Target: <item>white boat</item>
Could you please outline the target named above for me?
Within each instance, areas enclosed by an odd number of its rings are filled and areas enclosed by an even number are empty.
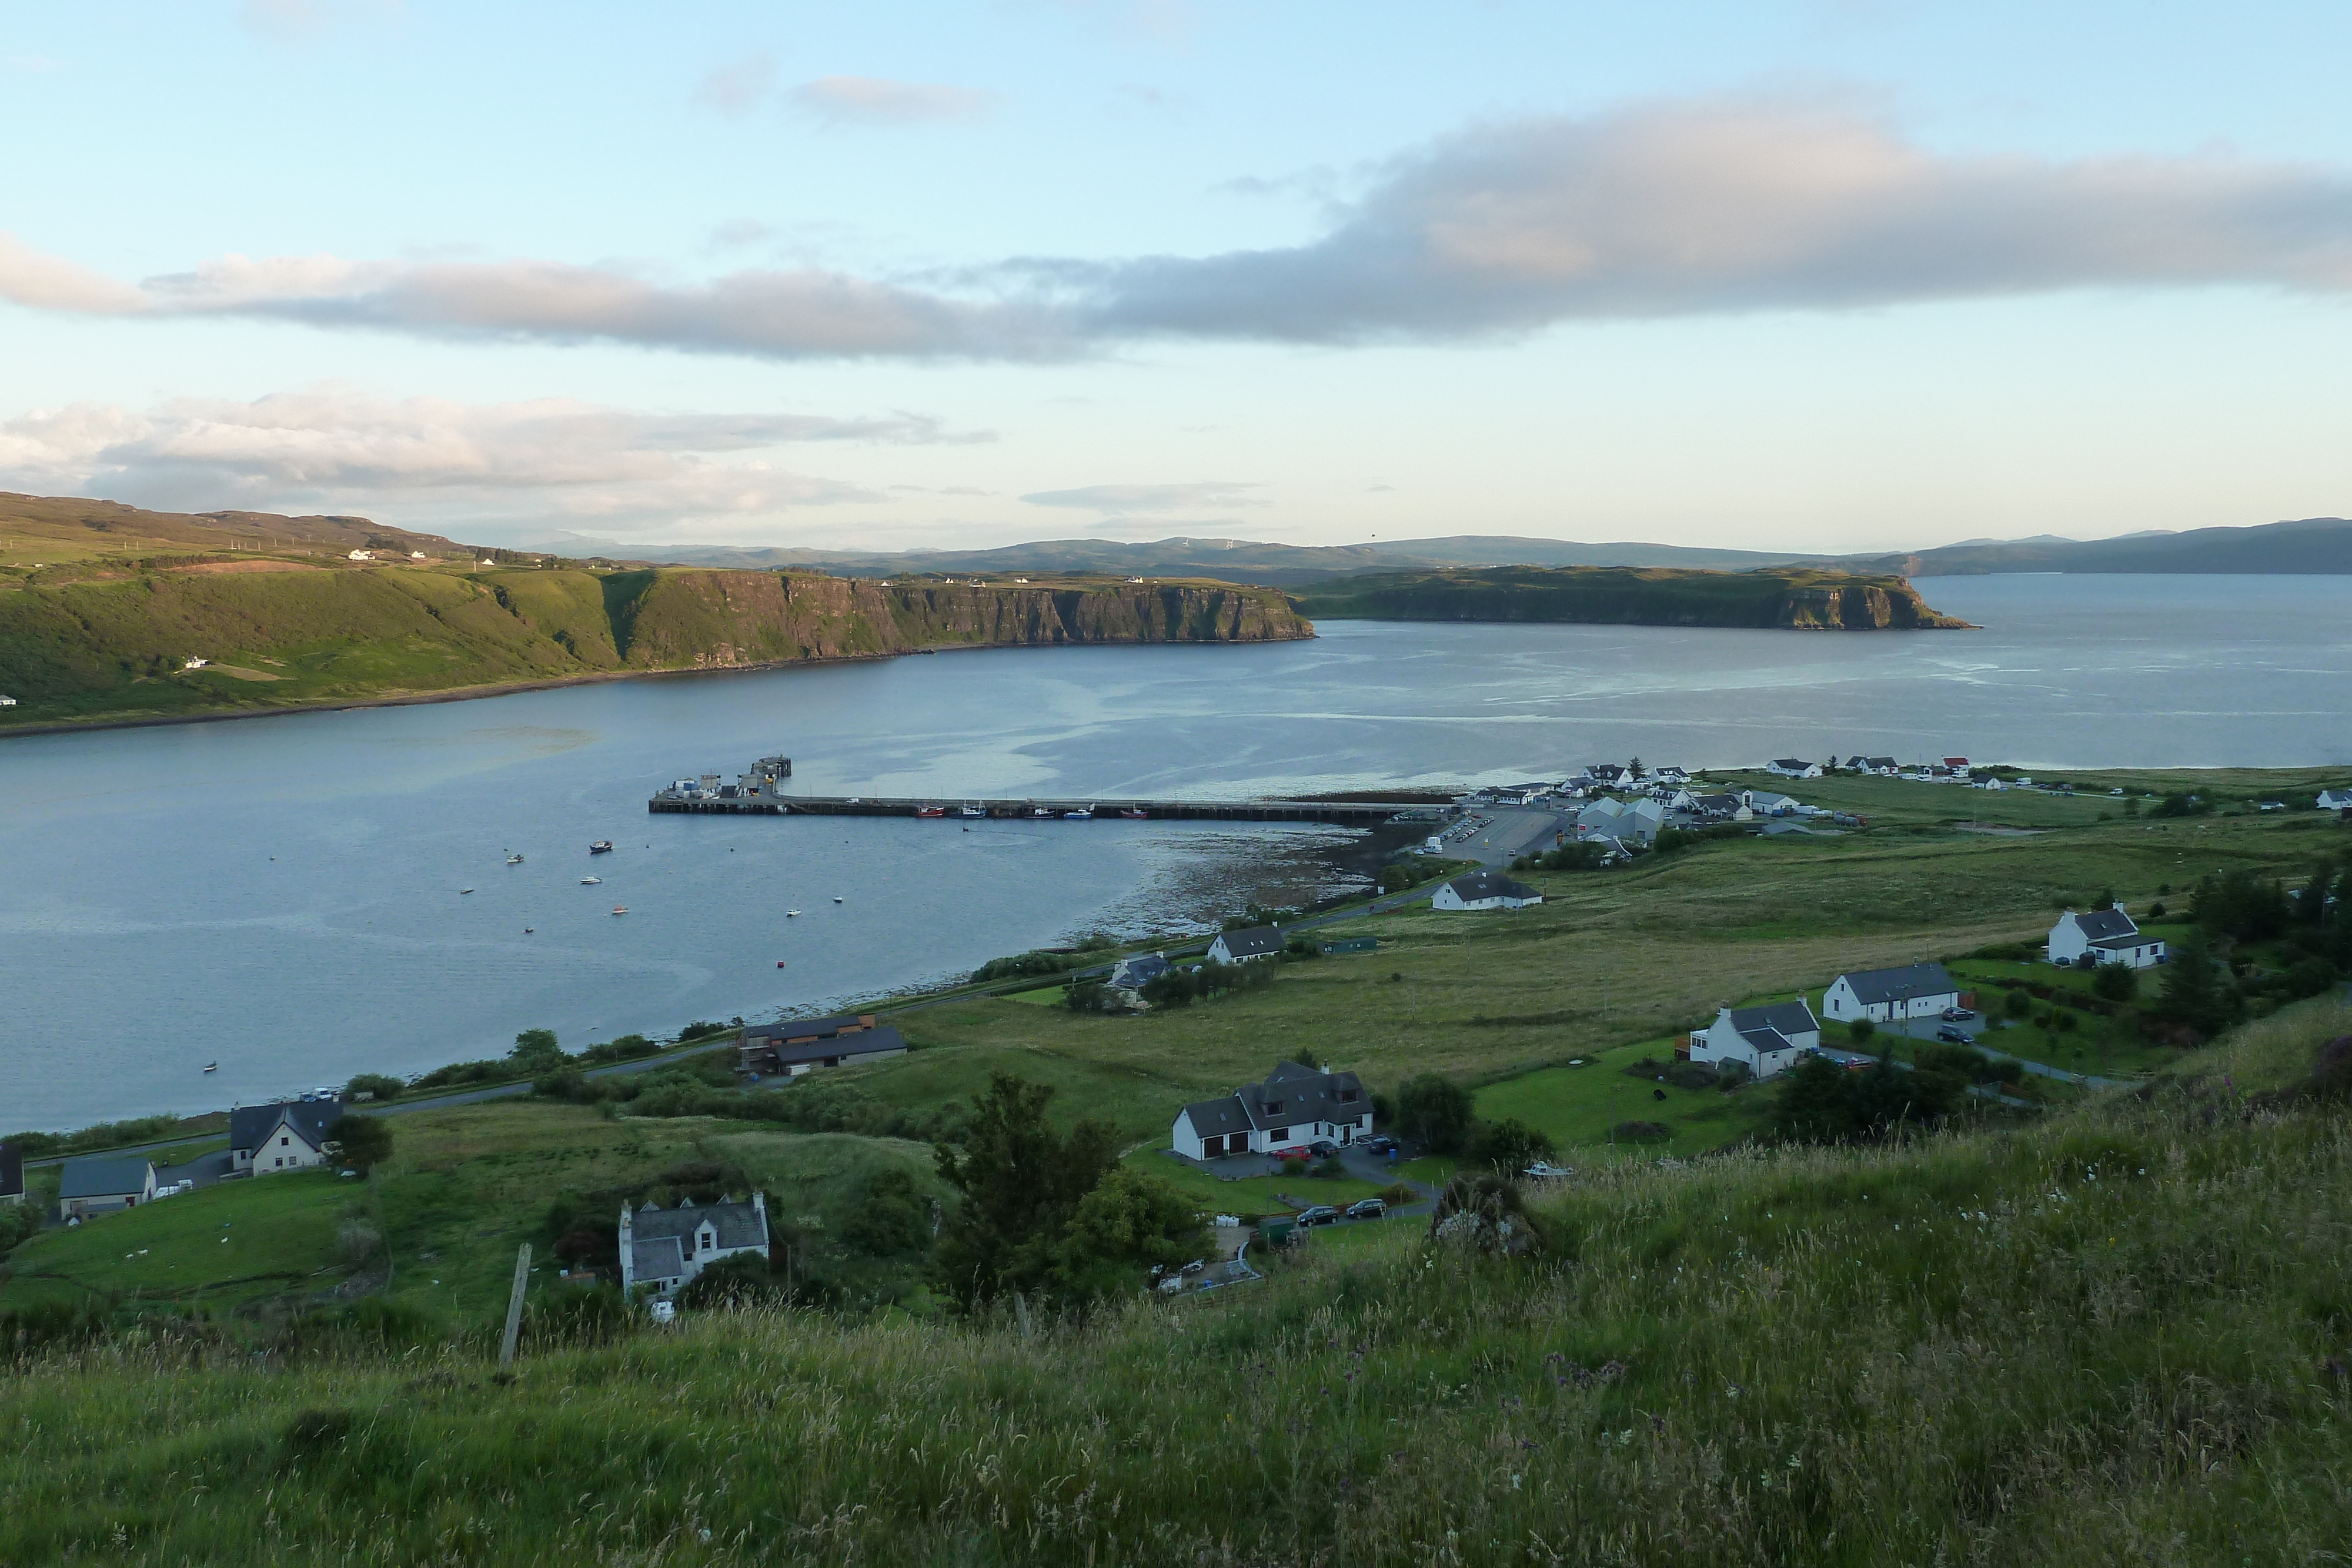
[[[581,878],[581,885],[600,885],[602,878],[591,875]]]
[[[966,803],[959,809],[959,816],[967,819],[984,819],[987,813],[984,808],[975,804]]]
[[[796,909],[786,911],[787,917],[790,918],[797,917],[803,913]]]
[[[525,857],[520,853],[514,853],[508,856],[505,864],[513,865],[523,863]]]
[[[220,1064],[215,1061],[205,1065],[202,1071],[205,1073],[216,1072]]]
[[[845,901],[841,895],[836,895],[833,897],[833,902],[837,904],[843,904]]]
[[[611,913],[615,916],[624,915],[628,912],[625,905],[615,905]]]
[[[1065,821],[1088,821],[1092,819],[1093,814],[1090,809],[1080,809],[1062,813]]]

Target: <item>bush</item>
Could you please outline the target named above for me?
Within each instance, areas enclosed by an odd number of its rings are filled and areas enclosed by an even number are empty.
[[[1875,1024],[1874,1020],[1864,1018],[1851,1020],[1848,1025],[1848,1032],[1851,1042],[1859,1047],[1866,1044],[1875,1033]]]
[[[344,1087],[343,1097],[346,1102],[356,1101],[362,1094],[370,1095],[375,1102],[387,1102],[397,1099],[406,1087],[403,1080],[390,1075],[376,1073],[362,1073],[352,1078]]]
[[[1299,1176],[1307,1174],[1308,1167],[1307,1161],[1303,1157],[1296,1156],[1283,1158],[1280,1165],[1281,1174],[1286,1176]]]
[[[1463,1157],[1466,1165],[1517,1173],[1536,1161],[1549,1159],[1555,1150],[1549,1135],[1515,1118],[1506,1117],[1494,1121],[1475,1123],[1466,1141]]]
[[[1317,1177],[1328,1178],[1344,1177],[1348,1173],[1344,1163],[1337,1155],[1328,1156],[1313,1166],[1309,1174]]]
[[[1424,1073],[1407,1082],[1398,1092],[1398,1125],[1401,1134],[1430,1154],[1454,1155],[1461,1153],[1475,1118],[1471,1091],[1436,1073]]]
[[[2105,1000],[2121,1003],[2135,999],[2138,989],[2137,972],[2128,965],[2117,963],[2102,964],[2094,975],[2093,994]]]
[[[2024,1019],[2033,1010],[2034,999],[2029,990],[2021,987],[2010,990],[2003,1007],[2006,1013],[2012,1019]]]
[[[707,1266],[678,1293],[679,1306],[692,1311],[748,1307],[775,1302],[786,1293],[772,1277],[766,1256],[756,1253],[741,1253],[721,1259]]]
[[[1418,1201],[1421,1194],[1409,1183],[1399,1181],[1382,1188],[1378,1195],[1390,1207],[1399,1207]]]
[[[1026,953],[988,960],[973,972],[971,979],[976,983],[997,979],[1034,976],[1049,977],[1088,963],[1089,956],[1079,953],[1063,953],[1047,950],[1034,950]]]
[[[841,1228],[844,1240],[855,1249],[874,1257],[891,1257],[918,1250],[928,1244],[931,1236],[929,1207],[911,1173],[900,1167],[879,1171],[869,1179],[860,1202]]]
[[[2078,1028],[2080,1020],[2079,1015],[2070,1010],[2061,1009],[2053,1010],[2052,1022],[2059,1032],[2070,1032]]]

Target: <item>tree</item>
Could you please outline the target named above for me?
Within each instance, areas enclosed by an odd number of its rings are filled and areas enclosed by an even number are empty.
[[[337,1118],[324,1130],[325,1140],[339,1145],[343,1162],[363,1173],[392,1157],[394,1140],[389,1125],[380,1117],[347,1113]]]
[[[1174,1269],[1207,1255],[1213,1246],[1209,1229],[1201,1218],[1198,1202],[1159,1176],[1116,1166],[1080,1200],[1065,1228],[1054,1260],[1053,1284],[1057,1292],[1076,1301],[1098,1300],[1142,1289],[1154,1264]]]
[[[1848,1025],[1848,1030],[1851,1040],[1857,1046],[1864,1045],[1872,1039],[1875,1031],[1875,1022],[1866,1017],[1851,1020]]]
[[[550,1071],[562,1063],[565,1058],[554,1031],[543,1029],[529,1029],[518,1033],[509,1059],[525,1072],[535,1074]]]
[[[2021,986],[2010,990],[2003,1009],[2010,1017],[2021,1019],[2032,1012],[2034,999],[2031,992]]]
[[[939,1240],[939,1270],[942,1285],[967,1309],[1011,1291],[1034,1288],[1046,1279],[1065,1228],[1081,1200],[1115,1165],[1115,1132],[1105,1124],[1082,1120],[1066,1137],[1055,1132],[1044,1114],[1055,1090],[995,1071],[987,1091],[971,1101],[971,1118],[960,1152],[942,1143],[934,1147],[939,1174],[962,1198]]]
[[[347,1102],[354,1101],[362,1093],[369,1094],[375,1102],[388,1102],[397,1098],[406,1086],[403,1080],[386,1074],[361,1073],[351,1079],[344,1089],[343,1099]]]
[[[2104,999],[2120,1003],[2132,1001],[2137,996],[2138,979],[2137,972],[2130,965],[2122,963],[2102,964],[2095,972],[2093,982],[2094,994]]]
[[[2237,998],[2223,972],[2204,943],[2184,944],[2170,956],[2156,1010],[2162,1016],[2209,1038],[2225,1029],[2234,1013]]]
[[[2116,902],[2116,894],[2110,888],[2102,891],[2090,907],[2095,911],[2104,911],[2115,908]]]
[[[751,1307],[776,1300],[783,1294],[772,1276],[768,1258],[761,1252],[742,1252],[725,1257],[705,1266],[679,1294],[679,1305],[688,1310]]]
[[[1397,1124],[1400,1134],[1432,1154],[1456,1155],[1462,1151],[1475,1116],[1471,1091],[1440,1075],[1427,1072],[1410,1080],[1399,1090]]]
[[[1465,1148],[1464,1164],[1475,1167],[1490,1167],[1514,1174],[1540,1160],[1549,1160],[1556,1150],[1552,1138],[1547,1134],[1513,1117],[1506,1117],[1491,1122],[1480,1121],[1474,1124]]]
[[[845,1242],[857,1250],[880,1258],[919,1249],[930,1239],[929,1206],[923,1197],[912,1173],[899,1167],[879,1171],[867,1181],[862,1198],[841,1228]]]

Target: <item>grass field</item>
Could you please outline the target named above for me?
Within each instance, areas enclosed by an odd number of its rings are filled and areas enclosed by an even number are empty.
[[[1198,1199],[1206,1212],[1234,1215],[1280,1215],[1317,1205],[1345,1206],[1381,1192],[1387,1184],[1365,1182],[1350,1176],[1333,1177],[1263,1176],[1225,1181],[1182,1163],[1158,1150],[1137,1150],[1125,1156],[1124,1164],[1163,1178]]]
[[[0,1305],[19,1306],[43,1300],[79,1301],[118,1295],[134,1301],[169,1300],[226,1312],[249,1300],[327,1290],[352,1271],[337,1257],[336,1236],[344,1220],[366,1218],[365,1195],[325,1170],[220,1185],[93,1219],[76,1228],[47,1230],[28,1239],[8,1259],[11,1276],[0,1290]]]
[[[1611,1146],[1610,1129],[1620,1123],[1651,1122],[1669,1128],[1671,1139],[1615,1146],[1625,1157],[1694,1154],[1730,1144],[1759,1129],[1769,1109],[1769,1090],[1758,1085],[1729,1093],[1715,1089],[1685,1089],[1628,1075],[1627,1070],[1644,1057],[1672,1062],[1675,1041],[1667,1038],[1598,1051],[1580,1066],[1559,1066],[1488,1085],[1476,1092],[1476,1112],[1486,1119],[1512,1116],[1548,1134],[1561,1149],[1603,1149]]]
[[[1547,1253],[1511,1264],[1429,1249],[1412,1222],[1320,1232],[1260,1284],[1171,1303],[1141,1300],[1082,1321],[856,1321],[793,1310],[706,1314],[604,1347],[534,1353],[508,1383],[477,1348],[347,1349],[281,1361],[184,1336],[44,1354],[1,1378],[0,1561],[213,1562],[255,1552],[293,1561],[973,1563],[1241,1563],[1722,1565],[2328,1563],[2352,1534],[2352,1385],[2345,1377],[2352,1128],[2340,1106],[2244,1099],[2306,1074],[2318,1042],[2352,1029],[2352,1011],[2305,1002],[2176,1064],[2166,1083],[2001,1133],[1955,1132],[1875,1148],[1744,1153],[1696,1162],[1603,1164],[1539,1204]]]

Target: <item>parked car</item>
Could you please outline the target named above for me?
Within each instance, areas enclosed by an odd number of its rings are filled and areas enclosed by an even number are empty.
[[[1202,1273],[1205,1268],[1205,1260],[1197,1259],[1183,1266],[1180,1273],[1184,1276],[1191,1276]]]
[[[1395,1150],[1398,1146],[1397,1141],[1392,1137],[1386,1135],[1379,1135],[1360,1141],[1360,1145],[1378,1154],[1385,1154]]]
[[[1331,1206],[1318,1205],[1302,1211],[1297,1217],[1298,1223],[1303,1226],[1317,1226],[1333,1223],[1339,1218],[1339,1211]]]
[[[1940,1041],[1966,1045],[1974,1043],[1970,1036],[1961,1030],[1947,1026],[1939,1028],[1937,1031],[1937,1039]]]
[[[1385,1214],[1385,1203],[1383,1199],[1374,1197],[1360,1200],[1346,1209],[1346,1218],[1356,1220],[1382,1218]]]
[[[1962,1022],[1974,1019],[1979,1016],[1974,1010],[1964,1008],[1955,1007],[1945,1010],[1941,1016],[1946,1022]]]
[[[1339,1153],[1339,1146],[1329,1142],[1318,1140],[1309,1145],[1309,1153],[1318,1159],[1331,1157]]]

